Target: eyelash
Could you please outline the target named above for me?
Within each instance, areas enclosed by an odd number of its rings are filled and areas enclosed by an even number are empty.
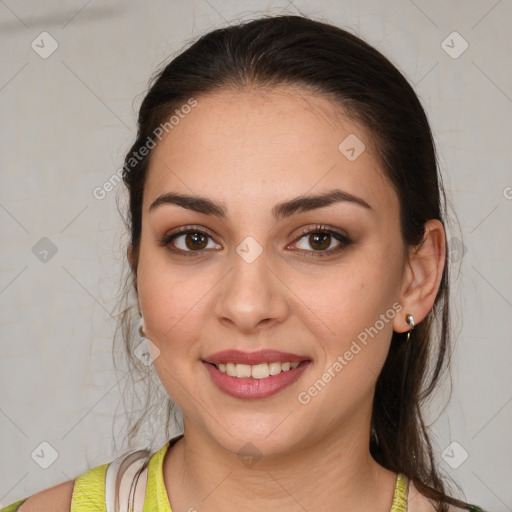
[[[306,235],[317,234],[327,234],[332,236],[342,244],[334,249],[327,251],[310,251],[302,249],[299,250],[310,254],[306,257],[326,257],[342,251],[352,244],[352,240],[345,235],[324,225],[318,225],[313,228],[301,231],[294,243],[305,237]],[[162,246],[168,246],[169,250],[180,255],[193,257],[205,251],[204,250],[192,251],[183,251],[183,250],[170,247],[171,242],[176,238],[185,234],[200,234],[212,238],[212,236],[207,232],[201,229],[196,228],[193,226],[186,226],[179,231],[165,236],[159,241]]]

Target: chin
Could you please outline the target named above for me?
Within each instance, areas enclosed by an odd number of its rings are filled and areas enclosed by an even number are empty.
[[[280,421],[270,424],[264,423],[254,424],[259,428],[249,429],[245,428],[235,429],[227,429],[227,432],[222,429],[210,433],[214,440],[225,450],[240,458],[243,463],[247,461],[253,464],[262,459],[273,459],[282,457],[296,450],[296,446],[301,440],[295,438],[291,433],[281,432],[276,427]],[[236,432],[231,437],[230,433],[231,431]]]

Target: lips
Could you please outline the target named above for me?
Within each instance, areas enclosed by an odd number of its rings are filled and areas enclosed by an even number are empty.
[[[217,365],[231,363],[237,364],[256,365],[262,363],[269,363],[278,362],[282,363],[291,362],[297,362],[310,361],[309,356],[289,353],[268,349],[265,349],[253,352],[247,352],[236,350],[226,350],[214,353],[204,358],[203,361],[209,363]]]
[[[203,361],[202,363],[210,376],[211,380],[219,390],[226,394],[239,399],[263,399],[277,394],[281,392],[298,381],[311,365],[311,361],[301,363],[293,369],[291,368],[286,371],[281,371],[275,375],[270,375],[262,378],[258,378],[246,376],[241,377],[228,375],[217,368],[215,364]],[[241,364],[236,366],[244,366],[247,368],[255,368],[248,365]]]
[[[218,389],[235,398],[248,399],[262,399],[279,393],[289,386],[293,385],[312,364],[311,358],[307,356],[268,349],[263,349],[258,351],[248,352],[237,350],[224,350],[205,357],[202,362],[212,381]]]

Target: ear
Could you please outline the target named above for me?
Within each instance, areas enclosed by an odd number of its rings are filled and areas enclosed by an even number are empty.
[[[446,250],[446,237],[443,225],[438,219],[431,219],[425,225],[425,232],[423,240],[419,245],[410,249],[403,280],[400,301],[403,307],[403,315],[396,315],[393,322],[393,331],[398,332],[405,332],[411,329],[406,320],[406,314],[413,314],[415,325],[425,318],[432,308],[440,285],[445,264]]]
[[[129,244],[128,248],[127,249],[127,257],[132,273],[133,280],[135,289],[138,293],[137,286],[137,265],[136,256],[134,252],[132,244]]]
[[[131,244],[129,244],[127,248],[127,259],[129,263],[131,269],[134,270],[134,260],[133,245]]]

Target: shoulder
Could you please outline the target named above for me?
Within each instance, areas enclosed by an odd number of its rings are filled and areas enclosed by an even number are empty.
[[[126,483],[130,484],[136,470],[148,459],[149,451],[144,449],[142,450],[131,450],[121,455],[113,461],[92,468],[75,478],[39,492],[25,499],[11,504],[6,508],[1,508],[0,512],[90,512],[94,510],[98,512],[106,512],[106,481],[109,481],[109,489],[118,482],[122,483],[123,477],[119,474],[126,476]],[[168,444],[166,443],[158,453],[163,453]],[[106,471],[111,467],[111,472]]]
[[[74,481],[70,480],[39,492],[26,499],[18,509],[18,512],[69,512],[70,510],[73,492]]]
[[[161,472],[161,459],[170,443],[167,442],[163,447],[151,456],[147,450],[131,450],[120,456],[112,462],[103,464],[92,468],[75,478],[39,492],[26,499],[13,503],[6,508],[1,508],[0,512],[71,512],[90,512],[94,510],[98,512],[106,512],[105,484],[107,475],[107,470],[111,464],[113,469],[119,470],[118,466],[123,466],[123,473],[128,474],[128,480],[133,477],[134,470],[130,473],[128,469],[138,469],[141,463],[149,458],[153,463],[154,469]],[[114,472],[113,481],[117,481],[120,477]],[[112,480],[112,473],[109,479]],[[133,463],[138,461],[138,465]],[[128,466],[125,462],[129,462]]]
[[[105,502],[105,475],[108,464],[104,464],[95,467],[80,475],[74,480],[70,480],[39,492],[31,496],[23,502],[16,512],[70,512],[71,509],[76,512],[80,512],[92,510],[103,510]]]

